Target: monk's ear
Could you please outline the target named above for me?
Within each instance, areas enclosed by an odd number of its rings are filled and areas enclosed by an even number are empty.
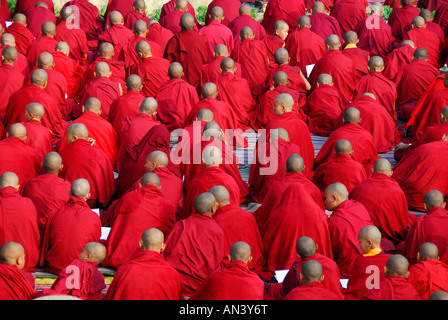
[[[143,249],[143,243],[141,239],[139,241],[139,247],[142,251]]]
[[[408,278],[410,274],[409,270],[405,275],[405,277],[404,275],[405,279],[409,279]]]
[[[446,206],[446,202],[445,202],[440,206],[443,208],[447,207]]]
[[[86,200],[90,199],[91,195],[89,192],[86,197]]]
[[[324,280],[324,275],[322,275],[321,280],[320,278],[319,282],[323,282]]]

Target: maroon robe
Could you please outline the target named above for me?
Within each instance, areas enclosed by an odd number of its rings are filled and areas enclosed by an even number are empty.
[[[325,13],[314,13],[309,15],[311,26],[310,30],[314,32],[320,36],[325,40],[329,36],[333,34],[337,35],[340,38],[341,44],[343,40],[342,38],[342,34],[338,20],[334,17]]]
[[[216,80],[222,73],[220,65],[223,59],[227,57],[224,56],[219,56],[215,58],[214,59],[214,60],[202,66],[202,68],[200,85],[201,89],[203,85],[208,82],[216,82]],[[242,67],[240,63],[236,62],[235,63],[235,72],[238,76],[242,77]]]
[[[148,97],[155,97],[159,88],[169,80],[168,74],[168,70],[170,63],[168,60],[151,56],[152,57],[148,57],[141,61],[137,68],[136,74],[140,76],[142,80],[143,84],[142,94]]]
[[[364,50],[357,47],[353,48],[347,48],[347,47],[342,50],[343,54],[347,57],[351,59],[354,65],[355,69],[355,82],[359,81],[359,79],[363,76],[368,74],[368,62],[370,59],[370,53]]]
[[[79,17],[79,25],[81,29],[85,32],[88,40],[93,41],[97,40],[103,29],[102,26],[103,24],[101,19],[99,16],[99,9],[95,5],[91,3],[87,0],[72,0],[65,3],[63,7],[72,6],[78,10],[75,14],[76,17]]]
[[[116,24],[106,29],[99,37],[99,44],[106,42],[111,43],[114,47],[114,59],[121,61],[124,61],[124,51],[130,39],[132,39],[134,35],[132,31],[123,25],[121,24]]]
[[[241,42],[240,37],[240,32],[243,27],[247,26],[251,28],[255,36],[255,40],[262,40],[266,35],[266,31],[263,27],[257,20],[253,19],[251,15],[246,14],[242,14],[230,21],[228,25],[229,29],[233,32],[234,44],[235,47]]]
[[[357,34],[359,39],[358,47],[370,53],[370,56],[378,55],[384,58],[386,56],[387,56],[392,49],[392,44],[394,39],[391,28],[382,17],[376,14],[372,14],[367,18],[361,20],[355,28],[354,30]]]
[[[206,25],[199,30],[198,34],[204,37],[206,44],[208,55],[208,62],[212,62],[214,59],[214,53],[215,47],[219,44],[224,44],[227,48],[230,53],[233,49],[234,45],[234,40],[233,35],[231,31],[227,26],[216,19],[211,21]]]
[[[411,266],[409,270],[410,274],[408,280],[409,283],[416,289],[420,296],[421,300],[428,300],[430,295],[437,291],[448,291],[448,266],[444,263],[439,260],[430,259],[426,259],[415,264]]]
[[[182,31],[182,30],[179,24],[182,16],[185,12],[180,10],[175,9],[171,12],[165,15],[160,17],[159,22],[163,27],[169,30],[175,34],[176,34]],[[194,32],[198,32],[199,30],[196,24],[193,28]]]
[[[21,73],[25,78],[28,77],[29,73],[30,73],[28,65],[28,60],[27,62],[26,56],[18,52],[17,60],[14,63],[14,70],[15,70]],[[0,52],[2,52],[4,48],[8,47],[10,45],[5,45],[1,47],[0,48]],[[0,66],[2,65],[0,61]]]
[[[242,3],[238,0],[214,0],[212,1],[211,1],[207,8],[207,10],[205,16],[205,25],[209,25],[211,21],[209,15],[213,7],[221,7],[224,13],[224,19],[222,20],[222,24],[226,26],[228,26],[230,22],[237,18],[239,15],[239,9]]]
[[[407,300],[420,300],[420,296],[414,287],[408,282],[406,278],[398,275],[391,275],[386,278],[380,282],[378,289],[371,290],[365,294],[362,298],[364,300],[389,300],[387,301],[398,300],[402,301]]]
[[[56,17],[52,11],[44,7],[35,7],[35,8],[28,10],[24,13],[27,19],[27,27],[31,32],[36,39],[41,36],[42,24],[47,21],[53,22],[56,26]]]
[[[341,297],[325,288],[322,282],[315,281],[310,283],[300,285],[287,294],[283,300],[343,300]]]
[[[405,40],[412,40],[416,48],[425,48],[428,53],[428,62],[439,68],[440,64],[439,61],[443,43],[438,35],[431,31],[426,28],[419,28],[417,29],[412,29],[408,31],[404,37]]]
[[[412,47],[408,44],[405,44],[404,46],[397,48],[390,53],[384,60],[384,69],[382,72],[384,76],[388,79],[392,81],[397,85],[398,85],[403,75],[404,68],[413,61],[413,56],[416,49]]]
[[[335,17],[339,23],[341,32],[341,36],[344,36],[346,32],[354,30],[358,23],[363,19],[367,18],[366,9],[367,3],[359,0],[340,0],[335,2],[330,12],[330,16]]]
[[[124,15],[124,26],[131,30],[133,29],[136,22],[140,20],[143,20],[148,26],[148,23],[152,20],[146,16],[147,15],[140,12],[128,12],[128,13]]]
[[[448,27],[447,29],[448,23],[448,9],[447,11],[448,4],[444,3],[441,3],[437,8],[435,11],[434,17],[433,18],[433,22],[438,24],[443,30],[446,36],[447,34],[448,36]]]
[[[112,103],[109,112],[108,121],[111,123],[117,134],[121,132],[122,125],[122,121],[127,117],[131,117],[139,114],[139,108],[145,97],[140,91],[132,90],[128,91],[117,99]]]
[[[24,75],[14,69],[14,67],[7,65],[2,65],[0,68],[0,77],[5,80],[0,84],[0,90],[1,94],[0,99],[0,116],[4,116],[7,108],[10,96],[17,91],[23,87],[24,83]]]
[[[388,23],[391,27],[392,31],[392,35],[396,38],[395,43],[397,48],[403,39],[404,35],[411,29],[413,19],[420,14],[420,10],[416,6],[409,4],[410,5],[401,6],[397,8],[393,8],[392,12],[390,14],[388,19]]]
[[[55,65],[53,70],[57,71],[61,73],[66,77],[67,85],[67,98],[74,98],[78,94],[82,87],[84,79],[84,71],[80,64],[74,60],[67,56],[62,52],[56,52],[56,51],[52,53]],[[70,110],[67,110],[67,114],[70,114]]]
[[[43,37],[40,37],[34,42],[30,45],[26,54],[30,71],[34,69],[37,63],[39,54],[46,52],[52,53],[54,50],[58,42],[52,37],[45,36],[41,36]]]
[[[66,20],[61,20],[56,27],[56,31],[55,40],[59,41],[63,41],[67,43],[70,48],[69,57],[75,60],[81,65],[87,65],[87,56],[89,49],[86,33],[80,28],[75,28],[74,23],[70,23]]]
[[[159,21],[165,16],[174,11],[174,8],[176,0],[170,0],[164,4],[163,5],[161,9],[161,11]],[[194,17],[196,26],[200,26],[200,25],[196,18],[196,13],[194,8],[189,2],[187,12],[191,14]]]
[[[147,39],[157,43],[159,44],[163,52],[165,51],[166,45],[171,38],[174,34],[169,30],[165,28],[164,28],[157,22],[155,22],[148,26],[148,28]]]
[[[53,150],[53,135],[49,128],[43,126],[40,120],[32,119],[27,122],[22,123],[25,127],[27,131],[27,138],[25,141],[25,143],[34,149],[42,161],[46,154],[47,154]]]
[[[290,32],[293,32],[297,27],[297,22],[299,18],[304,15],[306,10],[305,5],[303,0],[270,0],[267,5],[263,17],[262,24],[268,34],[274,34],[274,25],[277,20],[282,20],[286,22],[289,26]]]
[[[51,12],[54,12],[54,5],[53,1],[47,0],[41,0],[43,1],[37,0],[20,0],[16,2],[16,4],[15,8],[13,12],[16,13],[24,13],[28,10],[35,8],[35,6],[38,2],[42,2],[46,4],[47,4],[48,8]]]
[[[111,73],[110,79],[115,82],[119,82],[125,91],[126,79],[125,66],[125,62],[114,59],[106,59],[102,56],[98,56],[93,62],[88,65],[85,71],[85,75],[84,76],[86,84],[96,79],[94,74],[95,70],[95,67],[98,62],[105,62],[109,65]]]
[[[131,37],[127,44],[124,48],[124,57],[126,73],[128,75],[135,73],[135,69],[141,61],[140,57],[138,55],[135,50],[137,43],[141,41],[146,41],[150,46],[151,51],[151,55],[157,58],[162,58],[163,52],[159,44],[155,42],[144,37]]]
[[[124,19],[128,15],[126,14],[133,12],[133,5],[134,1],[130,0],[108,0],[108,2],[106,10],[104,14],[104,25],[106,28],[110,21],[109,19],[109,15],[112,11],[116,11],[120,12]],[[133,24],[132,26],[132,27],[128,29],[133,29]]]
[[[35,42],[34,36],[32,34],[26,27],[19,23],[15,22],[13,22],[5,31],[5,33],[9,33],[13,35],[15,39],[16,44],[16,48],[18,52],[24,55],[26,55],[29,48],[31,44]]]
[[[0,300],[31,300],[36,297],[36,293],[35,289],[36,285],[34,276],[30,273],[19,269],[15,266],[4,263],[0,265]]]
[[[274,68],[278,67],[278,65],[275,61],[275,52],[280,48],[284,48],[285,46],[285,40],[281,39],[277,34],[270,34],[268,33],[261,41],[265,44],[267,51],[267,56],[269,64],[269,68]]]

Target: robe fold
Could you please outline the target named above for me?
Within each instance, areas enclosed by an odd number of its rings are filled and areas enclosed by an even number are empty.
[[[224,18],[222,22],[225,26],[228,26],[230,22],[237,18],[239,14],[239,9],[242,3],[238,0],[214,0],[209,3],[205,16],[205,25],[209,25],[211,22],[209,15],[213,7],[221,7],[224,13]]]
[[[405,34],[411,29],[412,25],[412,20],[420,14],[420,10],[413,5],[409,4],[407,5],[398,7],[393,9],[388,18],[388,23],[391,27],[392,33],[396,40],[395,41],[396,47],[399,47],[402,40]]]
[[[135,74],[141,77],[143,84],[142,94],[146,97],[156,97],[158,89],[164,84],[169,81],[168,71],[170,64],[168,60],[161,58],[157,58],[153,56],[144,59],[137,65]]]
[[[26,78],[27,78],[30,72],[29,71],[28,62],[25,55],[24,55],[19,52],[18,53],[17,59],[14,63],[14,64],[13,68],[20,73]],[[0,53],[2,50],[10,45],[5,45],[0,47]],[[0,61],[0,66],[2,65]]]
[[[29,70],[32,71],[35,67],[37,63],[38,59],[38,57],[41,53],[46,52],[52,53],[54,50],[58,42],[52,37],[45,36],[41,36],[34,42],[30,44],[26,54],[26,57],[28,61]]]
[[[141,60],[136,51],[135,50],[136,45],[141,41],[146,41],[150,45],[151,55],[157,58],[162,58],[163,54],[162,49],[159,44],[155,42],[144,37],[134,37],[129,40],[123,50],[124,60],[125,64],[126,76],[135,73],[138,65],[140,64]]]
[[[68,57],[62,52],[56,52],[56,51],[52,53],[55,65],[53,70],[57,71],[61,73],[66,77],[67,85],[67,98],[74,98],[79,92],[84,84],[84,71],[80,64],[69,57]],[[70,110],[67,110],[67,114],[70,114]]]
[[[208,82],[212,82],[215,83],[217,78],[222,74],[221,68],[220,65],[222,61],[225,57],[223,56],[219,56],[215,58],[214,59],[214,60],[202,66],[201,74],[200,87],[202,88],[203,85]],[[235,72],[238,76],[242,77],[242,68],[241,64],[235,61]]]
[[[420,28],[416,29],[412,29],[407,32],[404,37],[404,40],[412,40],[416,48],[425,48],[428,52],[428,62],[437,67],[441,67],[439,61],[443,43],[439,36],[434,33],[426,28]]]
[[[139,12],[128,12],[128,13],[124,15],[124,26],[131,30],[132,30],[135,24],[138,20],[142,20],[146,22],[147,26],[151,20],[150,18],[146,16],[146,14]]]
[[[47,127],[43,126],[39,120],[32,119],[27,122],[22,123],[25,127],[27,131],[27,138],[25,141],[26,144],[31,147],[36,151],[39,156],[39,159],[43,160],[46,154],[47,154],[53,150],[53,135],[51,131]]]
[[[109,18],[109,14],[113,11],[117,11],[121,13],[124,19],[128,15],[126,14],[133,12],[133,1],[131,0],[108,0],[107,7],[104,14],[104,25],[106,28],[110,21]],[[128,29],[132,29],[133,26],[132,27]]]
[[[315,281],[310,283],[300,285],[287,294],[283,300],[344,300],[334,293],[325,288],[322,282]]]
[[[16,48],[18,52],[24,55],[26,55],[29,48],[31,44],[35,42],[35,39],[31,32],[23,25],[17,22],[13,22],[5,31],[5,33],[9,33],[13,35],[15,39],[16,44]]]
[[[370,60],[370,56],[369,52],[366,51],[357,47],[350,47],[346,46],[342,51],[343,54],[347,57],[351,59],[354,65],[355,69],[355,83],[363,76],[367,75],[369,72],[367,67],[368,65],[368,61]]]
[[[164,53],[166,46],[166,45],[171,38],[174,34],[169,30],[165,28],[163,28],[157,21],[152,23],[148,27],[147,39],[157,43],[159,44],[162,50],[162,53]]]
[[[174,34],[180,33],[182,30],[180,26],[180,21],[182,16],[185,12],[181,10],[176,9],[171,12],[165,15],[160,17],[159,22],[163,27],[169,30]],[[199,31],[198,26],[195,24],[193,28],[194,31],[197,32]]]
[[[34,277],[29,273],[23,271],[14,266],[4,263],[0,265],[0,300],[32,300],[36,296],[35,285],[35,281]]]
[[[36,39],[41,35],[41,27],[44,22],[49,21],[56,25],[57,20],[56,17],[52,11],[44,7],[36,7],[28,10],[24,13],[27,19],[27,27],[31,32]]]
[[[54,5],[53,1],[49,0],[41,0],[43,1],[37,0],[20,0],[16,2],[16,4],[15,8],[13,12],[16,13],[24,13],[28,10],[35,8],[35,6],[38,2],[42,2],[46,4],[47,4],[48,8],[51,12],[54,12]]]
[[[23,74],[16,70],[15,70],[13,66],[7,65],[2,65],[0,68],[0,77],[4,80],[0,84],[0,90],[1,94],[0,99],[0,116],[4,116],[8,105],[9,99],[11,95],[23,87],[25,78],[24,78]]]
[[[325,40],[328,36],[333,34],[337,35],[340,39],[342,44],[342,34],[339,22],[336,18],[330,15],[323,13],[317,12],[319,13],[314,13],[309,15],[311,26],[310,30],[314,32],[320,36]]]
[[[378,55],[384,58],[387,56],[392,49],[392,44],[394,41],[391,28],[383,18],[377,14],[373,14],[368,17],[359,21],[357,25],[354,30],[358,36],[359,42],[357,46],[362,49],[369,52],[371,57],[372,56]]]
[[[340,0],[335,2],[330,12],[330,16],[335,17],[339,23],[342,37],[344,36],[346,32],[354,30],[358,23],[363,19],[367,18],[366,9],[367,4],[366,1],[352,0]]]
[[[75,16],[79,15],[79,27],[85,32],[88,41],[96,41],[103,30],[103,24],[102,20],[99,16],[100,11],[99,11],[98,7],[93,4],[87,0],[72,0],[65,3],[63,7],[69,6],[73,6],[75,8]]]
[[[109,111],[108,120],[112,125],[116,133],[119,134],[121,131],[122,126],[122,122],[125,118],[135,116],[139,113],[139,108],[145,97],[140,91],[134,90],[130,90],[121,96],[112,103]]]
[[[430,295],[437,291],[448,291],[448,266],[444,263],[438,260],[430,259],[426,259],[415,264],[411,266],[409,270],[410,274],[408,280],[409,283],[416,289],[420,296],[421,300],[428,300]]]
[[[404,68],[408,65],[413,61],[413,57],[415,50],[418,47],[413,48],[408,44],[403,45],[405,46],[401,46],[392,51],[384,60],[384,69],[382,73],[386,78],[392,81],[397,85],[399,84],[404,74]]]
[[[278,67],[278,65],[275,61],[275,52],[280,48],[284,48],[285,46],[285,40],[281,39],[277,34],[270,34],[268,33],[261,41],[263,42],[266,47],[267,51],[267,57],[269,64],[269,68],[274,68]]]
[[[395,275],[390,275],[379,283],[379,289],[373,289],[366,293],[362,298],[364,300],[389,300],[387,301],[398,300],[402,301],[407,300],[420,300],[420,296],[413,286],[409,283],[407,279],[401,276]]]
[[[95,70],[95,67],[98,62],[105,62],[109,65],[111,73],[110,80],[115,82],[119,82],[125,91],[126,83],[125,62],[114,59],[107,59],[101,56],[97,56],[95,60],[88,65],[85,71],[84,80],[85,84],[95,80],[96,78],[94,74]]]

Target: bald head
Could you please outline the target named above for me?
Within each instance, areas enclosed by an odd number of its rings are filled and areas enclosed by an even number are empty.
[[[226,45],[222,44],[219,44],[215,46],[214,51],[214,56],[217,57],[228,57],[229,55],[229,51]]]
[[[346,201],[349,197],[349,193],[345,185],[341,183],[337,182],[326,187],[324,194],[324,201],[326,206],[328,210],[332,211],[339,207],[339,205]]]
[[[66,56],[69,56],[70,51],[70,47],[69,46],[66,42],[62,41],[61,41],[59,42],[58,42],[55,48],[55,51],[59,52],[63,52]]]
[[[390,176],[392,172],[392,168],[391,164],[389,160],[384,158],[379,158],[375,163],[374,165],[373,172],[386,174],[386,175]]]
[[[421,16],[417,16],[413,18],[412,23],[412,28],[415,29],[422,28],[426,26],[426,19]]]
[[[74,142],[79,139],[82,139],[87,140],[89,137],[88,129],[87,128],[84,124],[80,123],[73,123],[68,127],[67,132],[67,143],[69,144]]]
[[[433,18],[432,15],[431,11],[428,9],[422,8],[420,12],[419,16],[423,17],[425,20],[426,21],[432,21]]]
[[[189,13],[184,13],[181,18],[179,24],[182,30],[187,31],[191,30],[193,29],[195,25],[195,21],[193,16]]]
[[[429,190],[425,195],[423,201],[424,199],[424,205],[427,212],[434,208],[435,207],[440,207],[445,208],[445,205],[444,196],[440,191],[436,190]]]
[[[381,15],[383,10],[381,4],[378,4],[376,3],[369,6],[369,15],[375,15],[373,14]]]
[[[351,156],[353,152],[352,145],[349,140],[343,139],[339,139],[335,144],[334,153],[337,155],[341,154],[345,154]]]
[[[51,53],[47,52],[42,52],[44,53],[39,54],[37,62],[37,66],[41,69],[53,69],[54,65],[54,61],[53,56]]]
[[[141,77],[135,74],[130,74],[126,79],[126,87],[128,91],[141,91],[142,89],[142,81]]]
[[[182,12],[187,12],[188,10],[188,1],[186,0],[176,0],[174,5],[174,9],[177,10],[184,11]]]
[[[162,252],[165,246],[164,243],[164,239],[165,241],[164,235],[162,231],[156,228],[149,228],[143,232],[141,239],[140,244],[141,249],[145,251],[148,250],[160,252]]]
[[[100,115],[102,110],[101,102],[98,98],[94,97],[92,97],[86,100],[84,107],[84,112],[93,112],[97,114],[98,115]]]
[[[285,29],[289,29],[289,26],[286,21],[282,20],[277,20],[274,24],[274,33],[281,31]]]
[[[286,172],[288,172],[303,173],[304,169],[304,162],[303,158],[299,155],[295,153],[293,153],[287,158],[286,165]]]
[[[230,204],[230,196],[229,192],[226,187],[225,187],[221,185],[217,185],[209,189],[208,192],[210,192],[214,196],[216,201],[220,206],[220,207]]]
[[[142,13],[144,13],[146,9],[146,4],[144,0],[135,0],[133,3],[133,7],[134,11]]]
[[[406,278],[410,275],[408,271],[409,267],[409,263],[407,259],[402,255],[398,254],[394,254],[387,260],[386,265],[385,272],[385,276],[400,276]]]
[[[311,28],[311,22],[310,18],[306,15],[302,15],[304,16],[299,17],[298,22],[298,27],[299,29],[306,28]]]
[[[368,68],[370,73],[377,72],[381,72],[384,68],[384,61],[382,57],[378,56],[374,56],[370,58],[368,62]]]
[[[15,47],[11,46],[7,46],[2,50],[1,55],[2,64],[5,64],[13,66],[16,61],[18,57],[18,52]]]
[[[441,290],[435,292],[429,296],[428,300],[448,300],[448,292]]]
[[[59,172],[62,168],[62,159],[60,155],[56,152],[52,151],[45,155],[42,165],[44,172],[50,174],[58,174]]]
[[[429,259],[435,260],[439,260],[439,252],[438,248],[435,244],[430,242],[426,242],[421,245],[418,250],[418,254],[417,257],[418,261],[425,261]]]
[[[356,107],[351,107],[347,109],[346,109],[343,115],[343,120],[344,124],[354,123],[358,123],[357,124],[361,123],[361,115],[359,109],[354,108]]]
[[[53,22],[49,21],[45,21],[42,25],[41,28],[41,32],[42,36],[46,37],[50,37],[54,38],[54,37],[56,34],[56,26]]]
[[[98,50],[98,55],[106,59],[112,59],[115,53],[114,45],[108,42],[103,42],[99,45]],[[144,42],[148,43],[145,41],[144,41]]]
[[[312,8],[312,13],[325,13],[325,7],[324,3],[320,1],[317,1],[313,3]]]
[[[241,41],[244,41],[246,39],[251,39],[255,38],[255,36],[253,30],[253,29],[248,26],[244,26],[240,31],[240,37]]]
[[[149,97],[144,99],[140,106],[140,113],[144,113],[152,116],[153,115],[155,114],[157,110],[158,104],[156,99],[152,97]]]
[[[371,244],[371,248],[380,248],[381,241],[382,237],[380,230],[375,226],[371,225],[364,227],[358,232],[358,239],[363,241],[370,242]],[[369,252],[363,250],[364,254],[365,253]]]
[[[0,177],[0,189],[2,188],[9,187],[13,187],[17,189],[19,186],[19,180],[18,175],[12,172],[4,172]]]
[[[109,64],[103,61],[99,62],[95,65],[95,74],[96,78],[105,77],[110,77],[111,75],[110,67]]]
[[[300,274],[301,284],[305,284],[313,282],[321,282],[323,279],[323,271],[322,266],[318,261],[314,260],[307,260],[302,266]]]
[[[440,115],[440,121],[441,123],[445,123],[448,122],[448,106],[446,106],[442,108]]]
[[[140,41],[136,44],[135,49],[136,52],[142,60],[143,59],[152,56],[150,44],[146,41],[142,40],[143,41]]]
[[[158,175],[154,173],[150,172],[149,172],[145,174],[141,177],[140,184],[141,187],[145,187],[147,185],[152,185],[158,188],[160,188],[161,184],[160,183],[160,179]]]
[[[202,96],[204,99],[207,98],[215,98],[218,96],[218,92],[216,84],[212,82],[207,82],[202,86],[201,91]]]
[[[292,111],[294,104],[294,100],[290,94],[286,93],[281,93],[283,94],[279,94],[274,100],[274,104],[276,104],[284,107],[286,112],[288,112]]]
[[[239,15],[244,15],[242,14],[251,15],[252,13],[252,9],[249,5],[245,4],[242,4],[239,9]]]
[[[288,131],[283,128],[276,128],[272,130],[270,136],[270,142],[281,139],[282,140],[289,141],[289,136]]]
[[[32,72],[30,79],[31,84],[32,84],[36,85],[42,88],[45,88],[47,84],[48,80],[48,75],[46,71],[42,69],[37,69]]]
[[[400,43],[400,47],[405,47],[403,46],[408,45],[412,47],[413,48],[415,48],[415,45],[413,41],[409,40],[404,40]]]
[[[273,79],[274,87],[276,87],[279,85],[288,85],[289,82],[287,73],[283,71],[277,71],[274,75]]]
[[[418,59],[427,60],[428,58],[428,51],[426,49],[422,48],[418,48],[414,51],[413,58],[415,60],[420,60]]]
[[[88,180],[81,178],[79,178],[72,182],[70,192],[72,196],[83,198],[88,198],[90,191],[90,184]]]
[[[45,113],[45,109],[43,105],[39,103],[34,102],[29,104],[28,104],[25,109],[25,120],[28,121],[33,120],[31,119],[41,120],[43,117]]]
[[[7,46],[15,46],[16,44],[15,38],[12,34],[8,33],[3,33],[1,36],[1,42],[0,40],[1,46],[9,45]]]
[[[354,31],[349,31],[344,34],[344,43],[347,44],[357,44],[359,39],[357,33]]]
[[[222,73],[228,72],[233,73],[235,72],[235,62],[232,58],[228,57],[227,57],[223,59],[220,64],[220,68],[222,71]]]
[[[18,267],[19,269],[23,269],[25,262],[25,251],[23,246],[19,243],[10,241],[12,242],[5,242],[0,248],[0,264],[5,264]]]
[[[204,121],[208,123],[214,120],[214,115],[212,111],[208,109],[200,109],[198,112],[196,117],[197,121]]]
[[[138,37],[140,36],[142,37],[146,37],[148,31],[148,27],[146,22],[143,20],[139,20],[134,23],[133,30],[134,34]]]
[[[12,21],[16,23],[18,23],[24,26],[28,25],[27,24],[27,20],[25,15],[21,13],[16,13],[13,17]]]
[[[333,35],[329,35],[325,40],[325,44],[327,49],[327,51],[335,50],[339,50],[341,44],[339,36],[332,34]]]
[[[215,212],[213,212],[215,204],[215,199],[212,193],[206,192],[199,194],[194,200],[194,206],[196,213],[212,215]]]
[[[324,73],[323,73],[319,75],[317,81],[318,86],[325,85],[333,85],[333,78],[330,74]]]
[[[246,264],[250,262],[251,258],[251,250],[250,246],[246,242],[240,241],[238,241],[233,244],[230,249],[230,253],[229,257],[231,262],[234,261],[242,261]]]
[[[317,247],[313,239],[304,235],[297,240],[296,245],[296,251],[298,256],[302,259],[312,256],[317,252]]]
[[[280,65],[283,65],[289,63],[289,55],[288,51],[284,48],[280,48],[275,51],[274,56],[275,62]]]
[[[111,26],[117,25],[120,24],[124,24],[124,19],[122,15],[119,11],[111,11],[109,15],[109,22]]]
[[[150,172],[154,171],[156,168],[161,167],[167,167],[169,163],[168,155],[164,152],[159,150],[156,150],[151,152],[148,156],[146,160],[147,163],[146,168],[147,171]]]
[[[376,100],[376,96],[372,93],[368,92],[363,93],[361,96],[368,96],[373,99]]]
[[[181,79],[184,74],[184,72],[183,68],[181,64],[177,62],[173,62],[169,67],[168,72],[170,79]]]
[[[27,131],[25,126],[23,124],[19,123],[15,123],[11,125],[8,130],[8,137],[13,137],[18,138],[24,141],[25,140],[26,140],[27,135]]]
[[[99,264],[105,259],[106,255],[106,248],[103,244],[96,242],[88,242],[84,247],[82,252],[80,256],[80,260],[85,261],[91,261],[96,263]]]
[[[215,6],[211,8],[210,13],[210,20],[215,20],[222,21],[224,17],[224,12],[222,8],[218,6]]]
[[[207,146],[204,150],[202,156],[203,162],[205,167],[219,166],[222,162],[222,153],[220,149],[218,147],[211,145],[212,146]],[[205,136],[206,137],[208,133],[206,131],[208,130],[204,130],[203,136]],[[208,131],[212,131],[209,128]],[[209,122],[210,123],[213,121]]]
[[[65,6],[67,7],[63,7],[60,12],[60,16],[61,20],[68,20],[73,14],[74,16],[74,11],[72,7],[73,6]]]

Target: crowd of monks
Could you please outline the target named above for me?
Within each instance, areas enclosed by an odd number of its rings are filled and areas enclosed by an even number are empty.
[[[196,19],[195,10],[187,0],[169,0],[163,5],[159,21],[148,19],[144,0],[110,0],[103,20],[97,7],[87,0],[69,0],[56,17],[52,0],[19,0],[11,13],[5,0],[1,0],[0,11],[0,138],[0,299],[29,300],[61,295],[92,300],[433,300],[448,299],[448,217],[445,200],[448,194],[448,67],[448,3],[440,1],[406,0],[368,3],[364,0],[268,0],[261,22],[252,17],[253,5],[241,0],[214,0],[209,4],[204,25]],[[242,163],[234,150],[249,148],[248,134],[258,134],[251,163]],[[50,288],[37,291],[34,272],[45,271],[58,277]],[[311,135],[325,137],[325,142],[316,155]],[[116,272],[108,288],[100,267]],[[248,182],[241,176],[241,164],[250,169]],[[383,19],[383,4],[393,9],[387,21]],[[384,158],[383,153],[393,154],[396,162]],[[284,279],[279,278],[279,271],[287,271]]]

